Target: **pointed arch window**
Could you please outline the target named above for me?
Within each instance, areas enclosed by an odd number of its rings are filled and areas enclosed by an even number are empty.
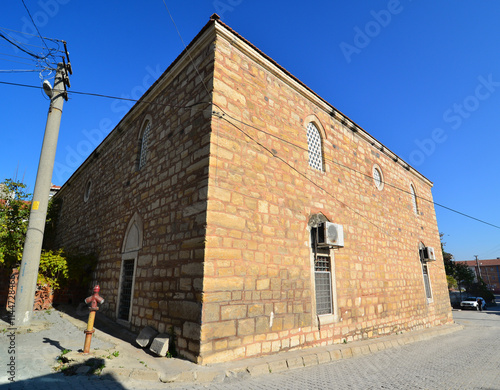
[[[410,184],[410,190],[412,201],[413,210],[416,215],[418,215],[418,210],[417,197],[415,189],[413,185],[414,184]]]
[[[151,121],[148,120],[144,125],[143,128],[142,136],[140,142],[140,148],[139,165],[139,169],[141,169],[145,166],[147,159],[148,145],[148,141],[150,133],[151,127]]]
[[[320,133],[314,123],[310,122],[307,127],[307,140],[308,146],[309,166],[319,171],[323,172],[322,142]]]
[[[142,247],[143,237],[143,225],[141,217],[135,213],[129,222],[122,245],[122,259],[120,272],[119,287],[117,299],[118,302],[116,312],[116,317],[118,321],[128,325],[131,321],[137,263],[139,252]]]

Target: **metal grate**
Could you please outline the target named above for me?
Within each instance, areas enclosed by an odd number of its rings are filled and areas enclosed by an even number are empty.
[[[128,321],[129,319],[132,295],[133,280],[134,266],[135,260],[124,260],[122,270],[122,277],[120,293],[120,300],[118,314],[118,319],[124,320]]]
[[[148,122],[146,127],[144,130],[143,135],[141,141],[141,148],[139,165],[139,169],[141,169],[146,163],[148,147],[148,140],[150,132],[150,126],[151,128],[150,122]]]
[[[332,314],[332,306],[331,283],[331,277],[330,272],[315,271],[315,276],[316,302],[316,307],[317,315],[328,314]]]
[[[315,272],[330,272],[331,270],[330,260],[329,257],[324,257],[318,254],[315,260]]]
[[[373,176],[375,184],[377,188],[381,189],[383,184],[382,179],[382,175],[379,169],[375,167],[373,170]]]
[[[316,127],[313,123],[309,123],[307,127],[307,137],[309,157],[309,166],[320,171],[323,171],[322,151],[321,142],[321,138],[319,132]]]

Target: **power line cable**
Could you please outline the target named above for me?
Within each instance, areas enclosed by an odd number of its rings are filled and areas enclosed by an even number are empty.
[[[42,71],[49,70],[49,69],[42,69],[43,70],[38,69],[34,69],[30,70],[26,69],[13,69],[9,70],[0,70],[0,73],[14,73],[31,72],[36,72],[38,73]],[[50,69],[51,70],[53,70],[54,69]]]
[[[39,30],[34,20],[33,19],[31,14],[29,10],[24,1],[25,0],[21,0],[32,22],[35,28],[38,33],[40,38],[47,49],[49,54],[51,52],[46,43],[44,39],[41,35]]]
[[[44,59],[44,57],[42,57],[26,49],[14,42],[15,41],[10,39],[2,33],[0,33],[0,38],[2,38],[4,39],[11,44],[16,47],[23,52],[37,59]]]
[[[20,45],[25,46],[33,47],[33,48],[45,50],[45,46],[36,45],[31,43],[23,42],[20,41],[14,38],[8,34],[2,34],[6,36],[10,39],[10,40]],[[62,53],[64,53],[63,51],[59,50],[60,46],[60,44],[57,40],[53,40],[55,41],[54,43],[58,45],[58,49],[49,49],[52,51],[58,51]],[[43,39],[50,40],[51,42],[52,39],[46,37]],[[10,47],[10,46],[0,44],[0,46],[3,46]],[[40,37],[35,35],[29,34],[35,37]],[[1,27],[0,30],[2,29]]]
[[[220,107],[214,103],[214,105],[218,108],[228,117],[244,125],[249,127],[287,143],[288,144],[304,151],[308,151],[308,149],[302,147],[290,141],[284,139],[259,128],[251,124],[242,121],[229,115]],[[500,226],[492,224],[483,220],[477,218],[448,207],[429,199],[419,196],[415,194],[417,199],[425,201],[461,215],[466,217],[491,226],[500,229]],[[362,175],[371,180],[372,178],[371,176],[355,169],[347,166],[325,156],[323,156],[324,159],[333,163],[341,167]],[[380,181],[384,184],[397,190],[405,193],[410,195],[414,195],[409,191],[392,184],[385,181]]]
[[[49,41],[58,42],[60,42],[61,43],[65,41],[58,39],[54,38],[42,37],[43,36],[28,33],[3,27],[0,27],[0,30],[3,30],[12,32],[26,35],[39,38],[42,38]],[[44,47],[42,46],[36,46],[42,48]]]
[[[301,172],[294,167],[288,162],[276,154],[271,150],[251,136],[246,132],[227,119],[222,116],[219,118],[224,120],[230,124],[266,151],[275,158],[276,158],[286,165],[295,172],[302,177],[318,188],[341,204],[368,222],[388,236],[395,237],[389,233],[373,222],[367,217],[357,211],[344,202],[340,200],[331,193],[311,179],[305,174]]]
[[[179,108],[190,109],[202,104],[208,106],[212,104],[220,109],[220,107],[211,102],[200,102],[187,106],[180,106],[166,103],[154,102],[145,100],[119,97],[115,96],[93,93],[77,91],[67,91],[68,94],[74,94],[98,97],[112,99],[128,101],[146,104],[159,105],[159,106]],[[495,228],[500,229],[500,226],[493,224],[459,211],[450,207],[443,205],[432,200],[417,196],[418,199],[425,201],[465,217],[490,226]],[[371,179],[371,176],[330,159],[327,160],[338,165],[339,166]],[[40,89],[39,86],[30,85],[0,81],[0,84]],[[386,182],[384,184],[404,193],[411,195],[411,192]],[[247,126],[263,132],[267,134],[270,134],[250,124],[245,124],[244,122],[234,119]],[[279,137],[275,137],[302,150],[308,150],[306,149],[294,144]],[[233,119],[230,115],[225,114],[230,118]]]
[[[169,10],[165,1],[166,0],[163,0],[163,2],[172,22],[184,47],[185,50],[195,70],[199,77],[201,82],[205,89],[208,94],[210,94],[210,92],[207,87],[193,59],[190,54],[178,28]]]
[[[22,59],[26,59],[26,57],[19,56],[11,54],[5,53],[0,52],[0,55],[2,55],[10,57]]]
[[[164,107],[180,108],[187,109],[192,109],[197,106],[202,105],[210,106],[212,103],[204,101],[185,106],[166,103],[154,102],[140,99],[126,98],[114,96],[95,93],[76,91],[72,90],[68,90],[67,93],[70,94],[74,94],[86,96],[90,96],[110,99],[117,100],[127,101],[146,104],[156,105]],[[0,84],[3,84],[13,86],[23,87],[35,89],[40,89],[40,86],[37,86],[19,83],[0,81]]]
[[[14,63],[19,64],[21,64],[31,66],[37,66],[32,63],[31,63],[20,61],[9,59],[2,59],[0,58],[1,61]],[[27,60],[26,58],[19,57],[19,58]]]

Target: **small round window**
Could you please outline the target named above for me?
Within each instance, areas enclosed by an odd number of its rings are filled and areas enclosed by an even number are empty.
[[[84,200],[85,202],[89,199],[92,187],[92,183],[91,180],[88,180],[85,186],[84,196]]]
[[[374,165],[372,174],[373,174],[374,183],[379,190],[382,190],[384,186],[384,180],[382,172],[379,166],[378,165]]]

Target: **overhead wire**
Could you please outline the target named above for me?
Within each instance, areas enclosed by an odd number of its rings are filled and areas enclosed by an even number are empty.
[[[4,27],[0,27],[0,30],[3,30],[21,34],[30,36],[34,37],[38,37],[42,38],[40,35],[32,34],[20,31],[7,28]],[[43,39],[56,42],[63,43],[64,41],[59,39],[46,37],[43,37]],[[39,46],[38,47],[42,48],[45,46]]]
[[[341,204],[345,207],[349,209],[359,216],[367,220],[368,222],[387,235],[392,236],[392,235],[373,222],[368,218],[354,209],[344,202],[340,200],[335,196],[324,188],[308,177],[305,173],[301,172],[293,166],[287,161],[275,153],[270,149],[257,140],[242,129],[237,126],[233,123],[222,116],[221,118],[234,127],[255,143],[265,150],[271,155],[279,160],[290,168],[299,175],[305,179],[331,197]]]
[[[1,59],[2,61],[25,65],[34,66],[33,63],[31,63],[20,61],[9,59]],[[19,57],[20,59],[24,59],[27,60],[27,59],[23,57]]]
[[[479,254],[479,257],[485,258],[486,259],[495,253],[497,253],[497,256],[500,249],[500,244],[499,244],[497,245],[496,245],[490,249],[483,252]]]
[[[224,115],[240,123],[274,137],[302,150],[306,151],[306,149],[289,141],[265,131],[251,124],[249,124],[232,117],[223,111],[218,105],[211,102],[200,102],[187,106],[182,106],[139,99],[126,98],[109,95],[71,90],[67,94],[73,94],[91,96],[103,98],[112,99],[156,105],[168,107],[181,108],[189,109],[199,105],[205,104],[207,106],[212,105],[212,104],[222,111]],[[500,226],[488,222],[439,203],[429,199],[417,195],[417,199],[425,201],[442,208],[465,217],[490,226],[495,228],[500,229]],[[369,175],[340,163],[332,159],[326,159],[329,161],[343,168],[351,171],[371,179]],[[39,89],[39,86],[27,85],[25,84],[0,81],[0,84]],[[384,184],[404,193],[411,195],[410,191],[399,187],[385,181]]]
[[[47,50],[50,55],[51,50],[48,48],[47,44],[44,39],[41,35],[39,30],[29,10],[24,1],[25,0],[21,0],[34,26],[38,33],[40,38],[47,49]]]
[[[6,36],[8,37],[10,41],[14,42],[19,45],[29,47],[27,46],[31,47],[44,50],[46,46],[42,46],[20,41],[7,34]],[[55,40],[48,38],[45,37],[44,39],[52,41],[56,44],[57,44],[57,49],[53,48],[49,49],[54,53],[59,53],[64,54],[64,51],[60,50],[60,45],[59,40]],[[12,46],[0,43],[0,46],[9,47],[9,48]],[[29,34],[35,37],[39,37],[40,36]]]
[[[42,70],[38,69],[12,69],[10,70],[0,70],[0,73],[13,73],[30,72],[36,72],[38,73]],[[42,71],[49,70],[47,69],[43,69]]]
[[[288,144],[304,151],[308,151],[308,149],[294,143],[283,138],[268,132],[251,124],[245,122],[231,116],[226,113],[221,107],[214,103],[214,105],[224,113],[224,115],[244,125],[252,128],[263,133]],[[491,226],[500,229],[500,226],[492,224],[488,222],[458,211],[429,199],[420,196],[415,193],[416,199],[425,201],[454,212],[466,217]],[[324,159],[333,163],[345,169],[350,170],[363,176],[371,180],[373,178],[368,174],[364,173],[325,156],[323,156]],[[388,182],[383,180],[381,180],[382,183],[397,190],[407,194],[412,195],[411,190],[406,190]]]
[[[163,2],[172,22],[183,45],[184,48],[194,68],[199,77],[201,82],[205,89],[208,94],[210,94],[210,92],[199,71],[198,72],[198,68],[194,62],[194,61],[190,54],[179,30],[167,5],[165,0],[163,0]]]
[[[28,55],[31,60],[35,62],[35,69],[6,69],[0,71],[3,73],[28,72],[37,72],[40,74],[40,78],[44,78],[43,74],[48,71],[51,72],[55,69],[56,62],[55,55],[60,52],[60,40],[43,37],[24,0],[21,1],[32,23],[38,34],[36,35],[0,27],[0,39],[4,40],[23,53]],[[43,46],[40,46],[25,42],[21,42],[19,37],[15,38],[8,33],[8,31],[39,38]],[[21,63],[25,65],[33,65],[17,61],[11,60],[4,57],[0,60],[10,62]],[[3,56],[8,56],[13,58],[28,59],[26,58],[2,53]],[[49,48],[47,41],[54,43],[58,46],[54,48]],[[41,49],[42,53],[37,53],[30,48]],[[42,52],[46,50],[46,54]]]
[[[11,54],[5,53],[0,52],[0,55],[2,55],[10,57],[22,59],[27,59],[24,57]]]
[[[42,57],[37,54],[30,51],[26,49],[19,45],[15,42],[0,32],[0,38],[2,38],[23,52],[37,59],[45,59],[45,57]]]

